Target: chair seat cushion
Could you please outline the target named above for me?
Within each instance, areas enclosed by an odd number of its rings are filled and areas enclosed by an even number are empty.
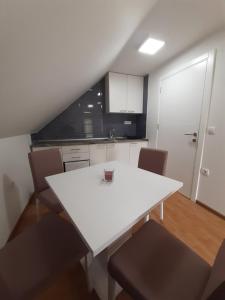
[[[49,188],[39,193],[37,197],[41,201],[51,210],[56,213],[59,213],[63,211],[63,207],[61,205],[59,201],[52,190]]]
[[[71,266],[71,267],[83,257],[88,251],[72,224],[65,221],[56,215],[52,214],[43,217],[39,223],[31,226],[6,245],[0,252],[0,284],[0,298],[5,300],[12,299],[20,300],[21,299],[32,299],[33,295],[48,283],[49,280],[60,272]],[[1,292],[5,295],[10,293],[10,297],[1,297]],[[6,294],[5,289],[1,290],[5,286],[8,290]]]
[[[174,237],[160,225],[153,221],[149,221],[110,258],[108,267],[111,275],[134,299],[151,300],[199,300],[209,277],[210,271],[210,266],[185,245]]]
[[[225,298],[225,281],[221,283],[212,293],[207,299],[208,300],[224,300]]]
[[[210,296],[213,298],[211,299],[216,299],[220,300],[221,299],[225,299],[225,239],[222,243],[214,262],[210,276],[209,280],[208,281],[203,295],[202,300],[208,300],[212,298],[208,298],[211,294],[213,295],[214,293],[214,296]],[[224,298],[219,298],[218,294],[219,295],[223,295]]]

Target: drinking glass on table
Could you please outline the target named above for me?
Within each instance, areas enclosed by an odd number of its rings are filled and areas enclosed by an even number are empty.
[[[112,182],[113,181],[114,173],[114,169],[104,169],[104,181],[108,182]]]

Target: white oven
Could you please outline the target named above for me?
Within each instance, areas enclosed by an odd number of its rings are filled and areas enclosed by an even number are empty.
[[[90,160],[84,160],[82,161],[70,161],[64,162],[64,167],[65,171],[69,171],[78,169],[86,167],[89,167],[90,165]]]
[[[89,145],[74,145],[70,146],[63,146],[62,149],[62,156],[64,164],[64,167],[65,171],[69,171],[78,169],[91,166],[90,165],[90,160],[89,149]]]

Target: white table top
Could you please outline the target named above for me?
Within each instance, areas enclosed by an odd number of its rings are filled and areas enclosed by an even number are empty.
[[[148,211],[182,187],[183,183],[153,173],[136,168],[124,163],[114,161],[47,177],[47,181],[65,209],[92,253],[95,256],[105,249],[125,233],[144,216],[146,215]],[[110,167],[115,170],[113,183],[106,183],[102,181],[104,169]]]

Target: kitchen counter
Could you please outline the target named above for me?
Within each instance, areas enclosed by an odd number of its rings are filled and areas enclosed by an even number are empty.
[[[148,139],[144,138],[140,139],[136,139],[130,138],[132,139],[126,138],[119,138],[121,137],[113,139],[107,138],[100,138],[80,139],[71,139],[53,140],[49,140],[39,141],[33,142],[32,147],[42,147],[61,146],[67,146],[79,144],[79,145],[82,144],[87,145],[91,144],[118,143],[136,142],[143,141],[148,141]]]

